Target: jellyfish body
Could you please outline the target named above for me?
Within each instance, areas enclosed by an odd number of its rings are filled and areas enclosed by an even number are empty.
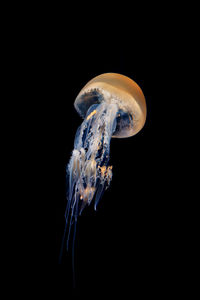
[[[77,218],[82,213],[83,209],[93,201],[95,210],[103,193],[108,187],[112,178],[112,166],[109,166],[110,148],[110,143],[111,137],[123,138],[134,135],[141,130],[144,125],[146,117],[146,104],[144,96],[140,88],[134,81],[127,77],[119,74],[111,73],[107,73],[98,76],[91,80],[80,92],[75,101],[75,108],[84,120],[78,129],[75,138],[74,145],[74,149],[67,168],[68,189],[67,194],[66,223],[65,234],[68,226],[67,248],[69,241],[70,233],[72,224],[74,223],[74,238],[75,236]]]

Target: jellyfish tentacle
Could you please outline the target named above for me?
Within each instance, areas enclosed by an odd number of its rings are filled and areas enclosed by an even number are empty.
[[[74,220],[75,218],[76,220],[76,214],[74,214],[75,207],[77,203],[77,201],[76,192],[73,198],[74,200],[71,207],[71,213],[69,225],[67,240],[67,249],[68,251],[69,243],[70,235],[71,231],[71,227]]]
[[[105,189],[104,184],[99,184],[99,186],[97,190],[96,196],[95,197],[94,210],[97,210],[97,206],[103,194],[104,190]]]
[[[75,288],[75,266],[74,251],[75,244],[76,228],[77,224],[78,210],[78,204],[79,204],[77,200],[76,205],[75,212],[75,216],[74,221],[75,219],[74,226],[73,238],[72,243],[72,264],[73,280],[73,285]]]
[[[68,200],[65,216],[66,220],[65,235],[68,225],[67,246],[67,250],[69,246],[70,234],[72,225],[76,226],[77,218],[82,212],[86,205],[90,205],[90,204],[95,196],[94,207],[95,211],[105,189],[109,186],[112,176],[112,168],[108,166],[110,151],[110,141],[113,133],[116,127],[116,118],[118,110],[118,105],[115,103],[107,103],[103,102],[100,104],[91,105],[82,124],[78,129],[75,136],[74,149],[67,168],[68,178],[68,183],[69,187],[67,196]],[[72,245],[74,244],[75,234],[74,232]]]

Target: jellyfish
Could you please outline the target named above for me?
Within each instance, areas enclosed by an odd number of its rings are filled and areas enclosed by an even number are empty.
[[[75,136],[74,147],[67,169],[67,179],[68,183],[67,198],[67,205],[65,214],[66,222],[62,248],[65,240],[66,231],[68,228],[67,243],[68,248],[70,233],[72,225],[74,225],[74,231],[73,246],[75,237],[77,218],[81,214],[85,207],[93,203],[95,211],[104,192],[109,186],[112,179],[112,166],[109,165],[110,149],[110,144],[111,138],[125,138],[130,137],[136,134],[143,128],[146,118],[146,105],[145,98],[141,89],[134,81],[124,75],[113,73],[106,73],[98,76],[89,81],[82,89],[75,100],[74,106],[80,116],[84,119]]]

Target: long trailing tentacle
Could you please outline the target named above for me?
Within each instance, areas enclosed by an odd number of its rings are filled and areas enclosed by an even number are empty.
[[[110,142],[112,135],[116,128],[116,118],[118,111],[118,105],[114,103],[107,104],[109,103],[102,102],[101,104],[96,104],[91,106],[82,124],[78,129],[75,137],[74,148],[71,158],[67,167],[67,175],[68,185],[67,200],[68,200],[65,214],[66,222],[61,252],[62,256],[63,247],[66,233],[68,227],[67,246],[68,249],[71,229],[73,222],[76,225],[78,215],[80,215],[85,207],[91,203],[93,198],[95,198],[94,205],[95,210],[104,191],[109,185],[112,178],[112,167],[108,166],[110,151]],[[74,229],[73,245],[74,245],[75,235],[75,231]]]

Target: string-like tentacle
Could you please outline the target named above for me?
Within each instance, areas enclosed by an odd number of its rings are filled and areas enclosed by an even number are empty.
[[[75,228],[77,220],[77,216],[81,214],[86,205],[89,205],[95,196],[94,208],[96,209],[98,203],[105,189],[109,186],[112,176],[112,167],[108,166],[110,150],[110,142],[112,135],[116,128],[116,119],[118,111],[118,107],[116,103],[107,103],[103,102],[100,104],[95,104],[90,107],[82,124],[78,129],[75,137],[74,148],[70,161],[67,168],[68,180],[68,191],[67,195],[68,201],[65,214],[66,222],[61,252],[61,256],[66,233],[68,227],[67,244],[67,249],[69,245],[70,233],[73,222]],[[73,243],[73,247],[74,249],[75,233],[74,229]]]

